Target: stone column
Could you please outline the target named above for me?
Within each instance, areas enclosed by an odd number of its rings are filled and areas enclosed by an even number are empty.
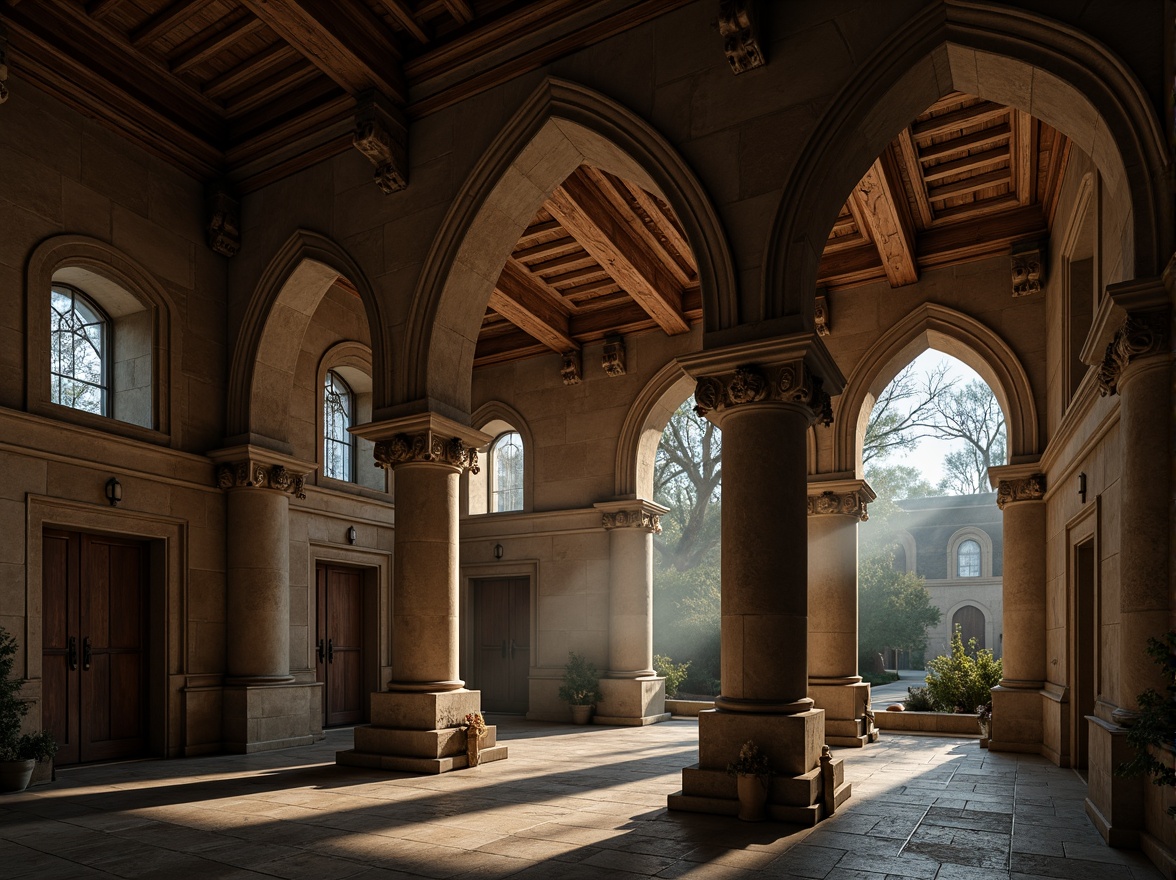
[[[666,720],[664,681],[653,669],[653,535],[661,533],[660,516],[668,510],[654,502],[639,500],[604,502],[594,505],[602,514],[602,525],[609,533],[610,562],[609,599],[609,657],[607,677],[601,680],[602,701],[598,705],[593,721],[598,724],[637,726]]]
[[[226,684],[223,696],[222,725],[225,747],[232,751],[249,752],[309,743],[321,736],[321,686],[312,681],[296,681],[290,672],[290,577],[289,498],[303,499],[304,476],[313,466],[255,446],[242,446],[215,452],[217,486],[226,492]]]
[[[1043,740],[1041,691],[1045,682],[1046,600],[1046,533],[1045,476],[1038,471],[1039,465],[1034,463],[989,468],[989,475],[998,487],[997,503],[1003,513],[1003,571],[1002,582],[1003,628],[1002,659],[1003,677],[999,686],[992,691],[993,717],[988,748],[999,751],[1037,751]]]
[[[859,747],[879,739],[870,711],[870,687],[858,673],[858,523],[868,518],[866,505],[877,496],[863,480],[809,483],[808,520],[809,693],[817,707],[826,711],[826,744]]]
[[[825,815],[819,779],[820,746],[824,743],[824,710],[815,709],[808,693],[808,634],[806,430],[817,420],[831,424],[832,412],[822,379],[829,378],[839,391],[841,376],[816,336],[798,336],[749,345],[734,351],[705,352],[682,359],[683,365],[696,379],[696,411],[714,421],[723,431],[722,597],[721,602],[722,693],[716,700],[716,709],[699,715],[699,766],[683,770],[683,791],[669,798],[670,808],[722,813],[734,811],[734,782],[724,771],[749,739],[767,756],[776,775],[768,800],[773,818],[812,825]],[[849,786],[838,779],[836,800],[848,798]]]
[[[337,763],[411,772],[439,773],[467,766],[465,734],[460,725],[466,714],[480,711],[480,692],[466,689],[459,677],[458,546],[459,486],[463,470],[479,471],[476,447],[489,443],[490,437],[433,413],[369,425],[353,429],[358,436],[375,441],[376,464],[395,470],[396,492],[391,680],[386,691],[371,695],[371,724],[355,729],[355,749],[337,753]],[[482,743],[482,762],[505,759],[506,747],[496,745],[494,726],[490,726]]]

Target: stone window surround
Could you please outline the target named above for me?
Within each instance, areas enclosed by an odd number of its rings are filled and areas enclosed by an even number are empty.
[[[959,548],[965,541],[972,540],[979,544],[981,569],[978,578],[974,576],[968,576],[965,580],[972,582],[982,578],[993,578],[993,547],[992,540],[986,531],[975,526],[965,526],[953,533],[948,542],[947,553],[947,570],[949,579],[958,579],[963,578],[958,571],[958,560]]]
[[[151,274],[118,249],[102,241],[79,235],[60,235],[44,241],[30,256],[26,277],[26,398],[29,412],[52,419],[65,421],[161,445],[172,445],[171,378],[175,373],[173,359],[178,356],[170,344],[170,321],[177,315],[169,296]],[[150,334],[151,375],[150,380],[151,410],[150,427],[52,403],[50,384],[50,292],[55,281],[79,288],[113,320],[113,334],[117,334],[120,317],[146,311]],[[110,395],[118,392],[112,376]]]
[[[495,503],[495,495],[501,491],[497,478],[497,462],[499,446],[508,438],[512,436],[518,438],[518,445],[522,451],[524,467],[525,470],[525,450],[522,446],[521,434],[512,428],[498,434],[490,444],[485,460],[487,492],[487,511],[503,513],[516,512],[522,509],[521,502],[519,507],[500,510],[493,510]],[[517,487],[521,494],[522,486]]]
[[[462,473],[461,516],[507,516],[533,511],[534,500],[535,446],[528,424],[514,408],[500,401],[489,401],[480,406],[471,416],[471,426],[497,439],[506,432],[513,431],[519,434],[523,449],[523,505],[520,510],[489,513],[489,451],[494,441],[477,450],[480,458],[480,471],[477,475],[467,471]]]

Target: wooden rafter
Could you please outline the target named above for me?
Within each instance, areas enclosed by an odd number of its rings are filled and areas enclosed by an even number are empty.
[[[206,95],[218,99],[254,81],[274,68],[300,57],[296,51],[285,43],[278,43],[244,61],[231,69],[207,82],[202,89]]]
[[[890,167],[888,152],[877,160],[855,188],[852,197],[857,204],[864,224],[870,231],[890,284],[895,288],[918,281],[914,242],[909,215],[902,188],[897,182],[897,175]]]
[[[682,291],[664,265],[653,256],[624,221],[617,219],[602,195],[580,173],[573,173],[552,195],[546,205],[547,209],[584,248],[645,310],[667,334],[673,335],[688,332],[690,325],[682,313]]]
[[[130,41],[137,48],[143,48],[173,30],[194,14],[212,3],[214,0],[176,0],[142,23],[129,34]]]
[[[428,35],[416,20],[411,11],[402,0],[379,0],[380,4],[399,25],[422,44],[427,44],[430,40]]]
[[[540,279],[531,274],[522,264],[508,258],[490,300],[490,307],[532,337],[557,352],[564,353],[579,349],[578,343],[570,336],[568,315]]]
[[[916,140],[926,138],[930,138],[997,119],[1008,116],[1009,110],[1007,106],[984,100],[978,104],[916,122],[911,127],[912,133]]]
[[[173,73],[181,73],[204,62],[224,49],[265,27],[264,21],[248,15],[203,39],[203,34],[197,36],[191,45],[186,44],[170,62],[169,66]]]
[[[934,217],[927,195],[919,152],[915,144],[909,127],[903,129],[898,138],[899,154],[911,182],[919,217],[919,227],[926,228],[932,224]]]
[[[125,1],[123,0],[92,0],[86,6],[85,10],[88,15],[96,19],[100,20],[107,16]]]
[[[464,24],[468,23],[473,20],[474,14],[467,0],[443,0],[445,7],[450,13],[459,23]]]
[[[1036,181],[1037,123],[1026,111],[1016,110],[1012,114],[1015,150],[1011,163],[1014,184],[1012,189],[1016,192],[1019,204],[1023,206],[1030,204],[1034,200]]]

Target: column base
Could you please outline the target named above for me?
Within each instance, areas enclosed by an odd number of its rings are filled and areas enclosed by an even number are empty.
[[[819,684],[810,679],[809,693],[816,707],[825,711],[825,744],[847,747],[863,747],[878,740],[879,733],[869,712],[870,700],[870,684],[861,681],[842,684]]]
[[[1009,688],[1002,685],[991,690],[993,713],[989,736],[989,750],[1039,754],[1043,744],[1043,696],[1038,689]]]
[[[460,690],[427,693],[381,692],[371,694],[371,724],[355,728],[354,749],[335,753],[337,764],[423,774],[437,774],[468,767],[465,732],[460,726],[466,714],[480,711],[480,691]],[[479,753],[481,762],[504,760],[507,756],[507,747],[496,744],[496,726],[488,725]]]
[[[851,783],[845,782],[843,760],[830,760],[832,803],[828,803],[820,762],[821,747],[824,742],[824,711],[815,710],[789,715],[756,715],[708,710],[699,713],[699,763],[683,770],[682,790],[668,797],[668,808],[677,810],[735,816],[739,809],[736,779],[725,772],[727,765],[736,760],[743,743],[752,740],[768,758],[773,772],[768,799],[768,814],[772,819],[809,826],[815,825],[851,796]]]
[[[1144,776],[1120,777],[1114,771],[1133,756],[1134,750],[1126,741],[1127,729],[1093,716],[1086,716],[1089,727],[1088,794],[1085,804],[1086,813],[1109,846],[1132,848],[1139,847],[1144,825]]]
[[[287,682],[264,684],[229,683],[223,688],[222,705],[222,733],[224,750],[231,753],[249,753],[305,745],[322,739],[322,685],[316,682],[302,683]]]
[[[651,676],[631,679],[601,679],[599,685],[603,698],[597,705],[593,720],[594,724],[614,726],[641,726],[670,720],[671,714],[665,711],[664,678]]]

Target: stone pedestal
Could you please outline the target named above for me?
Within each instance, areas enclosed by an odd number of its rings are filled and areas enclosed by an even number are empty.
[[[879,735],[869,710],[871,687],[858,676],[858,523],[867,518],[867,505],[876,495],[863,480],[810,483],[808,489],[808,524],[809,694],[817,708],[825,709],[826,744],[859,748],[877,740]]]
[[[841,376],[815,335],[780,339],[717,352],[705,352],[682,359],[683,366],[697,379],[695,398],[698,412],[714,421],[723,431],[722,596],[721,600],[722,690],[713,710],[699,714],[699,764],[683,770],[683,791],[668,798],[670,808],[732,815],[737,812],[735,780],[725,774],[727,765],[736,759],[743,743],[752,741],[768,756],[774,775],[768,807],[772,817],[812,825],[850,795],[839,761],[828,761],[828,780],[822,777],[820,755],[825,739],[825,715],[808,696],[808,617],[806,432],[815,419],[827,423],[833,418],[822,379],[830,379],[834,393],[840,389]]]
[[[322,739],[322,684],[315,682],[291,682],[283,684],[253,684],[231,683],[225,686],[223,693],[223,749],[233,753],[249,753],[309,744]]]
[[[601,680],[602,699],[597,706],[593,721],[597,724],[638,726],[668,720],[671,716],[665,710],[664,680],[656,675],[652,665],[653,655],[653,535],[661,532],[659,519],[668,509],[651,502],[639,500],[596,503],[602,515],[602,525],[609,533],[610,558],[609,623],[609,656],[607,677]]]
[[[463,470],[478,471],[476,447],[485,445],[492,438],[439,416],[427,414],[394,421],[365,425],[354,432],[374,441],[377,465],[395,469],[397,520],[394,542],[394,585],[391,676],[387,691],[371,694],[371,724],[355,729],[355,749],[337,753],[337,763],[409,772],[440,773],[468,766],[462,722],[466,714],[480,711],[480,692],[466,689],[458,676],[458,510],[459,479]],[[506,747],[496,745],[495,728],[490,727],[483,742],[482,761],[506,759]]]

